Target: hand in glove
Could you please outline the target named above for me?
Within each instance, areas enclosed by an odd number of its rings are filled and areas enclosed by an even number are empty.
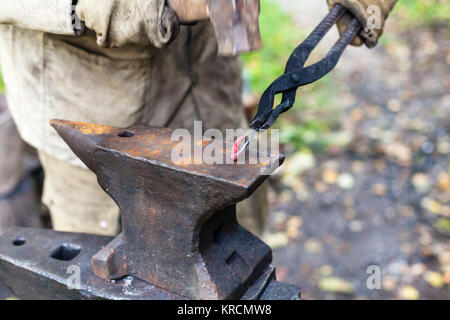
[[[78,0],[76,7],[76,15],[85,23],[86,27],[94,31],[97,35],[97,44],[102,47],[117,47],[130,44],[153,45],[158,48],[163,47],[175,38],[179,30],[179,25],[178,20],[174,12],[165,4],[165,0]]]
[[[174,10],[178,17],[181,23],[190,23],[195,22],[209,18],[209,0],[168,0],[168,5]]]
[[[330,8],[337,4],[341,4],[346,8],[360,21],[363,26],[362,30],[357,37],[353,40],[352,45],[360,46],[364,43],[370,48],[375,47],[380,36],[382,35],[385,22],[390,12],[393,8],[397,0],[327,0],[328,4]],[[338,28],[341,33],[345,31],[353,17],[349,14],[345,14],[338,22]]]

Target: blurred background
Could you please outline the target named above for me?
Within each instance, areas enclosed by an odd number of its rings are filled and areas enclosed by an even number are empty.
[[[374,49],[348,48],[335,71],[320,81],[299,90],[296,105],[290,112],[280,117],[276,125],[280,132],[283,151],[287,157],[281,172],[270,181],[271,216],[266,241],[273,247],[279,280],[301,286],[304,298],[311,299],[450,299],[450,162],[450,67],[450,7],[447,1],[427,0],[399,1],[389,20],[379,46]],[[295,47],[305,38],[327,13],[326,1],[276,0],[263,0],[261,24],[264,47],[262,51],[244,56],[245,68],[250,85],[248,100],[256,99],[275,78],[283,73],[287,58]],[[367,284],[369,266],[376,266],[381,273],[381,289],[369,290]],[[311,59],[311,63],[323,57],[338,37],[337,30],[333,31]]]
[[[450,6],[446,0],[405,0],[399,2],[389,20],[379,46],[371,50],[364,48],[348,48],[336,70],[320,81],[299,90],[296,105],[289,113],[281,116],[276,125],[280,130],[283,153],[287,156],[283,169],[269,181],[271,214],[265,239],[274,249],[274,262],[279,280],[301,286],[305,299],[450,299],[450,75]],[[255,105],[264,89],[283,72],[288,57],[328,12],[326,1],[290,0],[262,0],[261,24],[264,50],[243,56],[247,81],[246,105]],[[314,54],[309,63],[316,61],[326,53],[338,36],[334,29]],[[375,266],[381,273],[381,288],[372,290],[367,287],[369,266]],[[5,90],[0,75],[0,92]]]

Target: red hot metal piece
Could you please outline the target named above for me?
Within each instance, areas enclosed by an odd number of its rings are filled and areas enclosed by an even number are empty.
[[[242,154],[250,143],[252,139],[253,139],[257,132],[257,130],[249,130],[248,132],[237,139],[234,143],[232,147],[232,151],[230,157],[233,161],[235,161],[239,158],[240,154]],[[242,147],[239,149],[240,144],[246,139],[247,138],[248,138]]]

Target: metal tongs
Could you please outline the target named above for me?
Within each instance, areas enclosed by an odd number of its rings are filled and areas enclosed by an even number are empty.
[[[324,19],[314,30],[303,43],[298,46],[291,55],[287,63],[284,74],[274,81],[264,92],[260,100],[257,113],[250,125],[251,130],[238,140],[244,138],[248,137],[242,148],[237,151],[237,146],[232,149],[236,151],[230,158],[236,160],[249,144],[257,131],[261,131],[270,128],[279,116],[290,109],[293,105],[295,101],[297,89],[302,86],[312,83],[322,78],[334,69],[344,51],[349,44],[358,33],[362,26],[358,19],[354,18],[351,22],[346,30],[324,58],[320,61],[308,67],[303,67],[312,52],[328,32],[339,20],[347,10],[342,5],[336,4]],[[274,108],[275,96],[281,93],[283,94],[281,103]]]

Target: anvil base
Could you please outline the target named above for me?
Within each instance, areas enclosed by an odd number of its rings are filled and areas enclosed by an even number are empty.
[[[110,237],[85,234],[57,232],[50,230],[27,228],[12,228],[0,237],[0,283],[8,288],[17,296],[22,299],[45,299],[55,300],[78,299],[93,300],[97,299],[120,300],[186,300],[187,298],[149,284],[137,278],[129,276],[113,281],[104,280],[93,274],[90,261],[92,256],[114,238]],[[247,300],[286,300],[299,299],[300,289],[293,286],[281,283],[275,280],[274,268],[269,268],[248,290],[242,299]]]

